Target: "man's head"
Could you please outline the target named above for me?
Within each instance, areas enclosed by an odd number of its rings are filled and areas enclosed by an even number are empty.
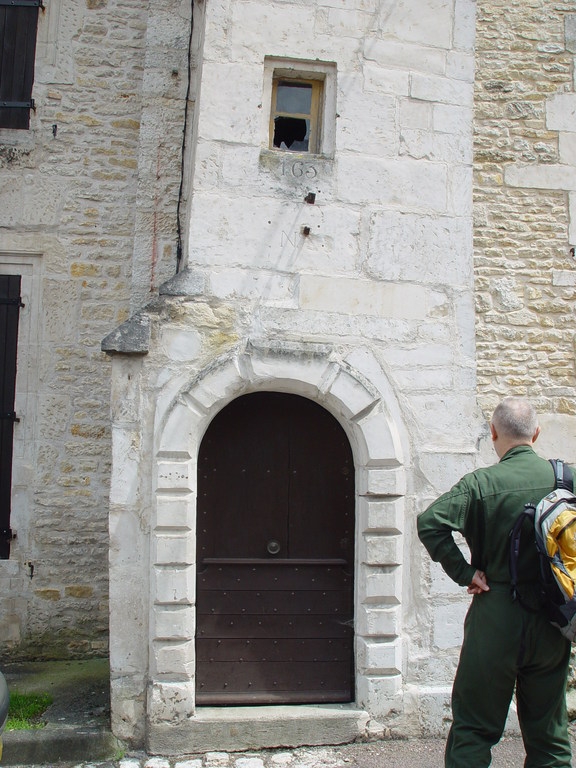
[[[540,432],[536,411],[528,401],[519,397],[507,397],[495,408],[490,427],[495,449],[499,459],[512,448],[521,445],[532,445],[536,440]]]

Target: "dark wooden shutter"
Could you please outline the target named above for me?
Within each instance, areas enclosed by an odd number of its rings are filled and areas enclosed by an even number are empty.
[[[10,527],[13,445],[14,423],[17,419],[14,411],[17,355],[17,347],[19,312],[21,304],[20,291],[21,276],[17,275],[0,275],[0,559],[9,558],[11,532]]]
[[[34,70],[38,17],[41,0],[0,0],[0,128],[29,129],[30,108],[33,108],[32,91],[34,76]]]

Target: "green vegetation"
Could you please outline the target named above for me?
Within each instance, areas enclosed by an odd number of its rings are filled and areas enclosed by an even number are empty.
[[[44,727],[45,723],[40,719],[45,710],[49,707],[52,702],[51,696],[47,694],[27,693],[19,693],[15,691],[11,691],[10,696],[10,703],[6,730],[24,730],[40,728]]]

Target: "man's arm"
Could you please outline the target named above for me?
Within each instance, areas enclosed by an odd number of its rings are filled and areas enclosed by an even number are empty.
[[[453,532],[464,532],[466,518],[471,505],[471,493],[465,477],[460,482],[430,505],[417,519],[418,535],[433,560],[440,563],[446,574],[461,586],[473,587],[476,568],[468,563],[453,538]]]

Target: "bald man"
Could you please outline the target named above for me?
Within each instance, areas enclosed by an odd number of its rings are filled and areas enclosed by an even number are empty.
[[[465,586],[473,598],[465,620],[463,644],[452,692],[452,723],[445,750],[445,768],[484,768],[491,764],[491,749],[501,738],[513,693],[516,688],[517,709],[526,753],[525,768],[571,768],[571,755],[566,706],[566,684],[571,645],[548,620],[542,610],[538,586],[539,566],[533,535],[528,524],[521,540],[518,583],[523,597],[523,605],[512,599],[509,569],[509,535],[515,521],[528,502],[537,502],[555,488],[554,471],[550,463],[533,452],[533,445],[540,432],[536,411],[524,398],[507,397],[495,409],[490,426],[493,443],[499,462],[466,475],[449,491],[441,496],[418,517],[418,535],[431,556],[458,585]],[[469,564],[454,540],[453,532],[463,533],[471,553]]]

